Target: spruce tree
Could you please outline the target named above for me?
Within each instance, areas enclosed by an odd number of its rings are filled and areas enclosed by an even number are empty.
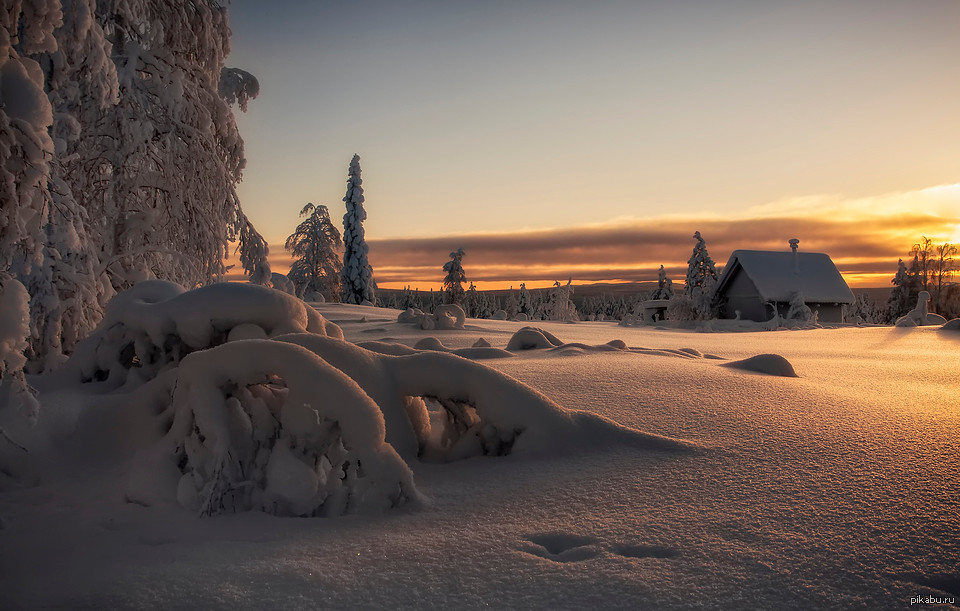
[[[346,193],[343,199],[346,206],[346,213],[343,218],[344,230],[343,237],[344,249],[341,296],[343,303],[375,305],[375,283],[373,279],[372,268],[368,261],[369,248],[366,242],[362,223],[367,217],[363,204],[365,200],[362,186],[360,156],[355,154],[350,164]]]
[[[465,255],[465,251],[460,247],[458,250],[450,253],[450,261],[446,262],[443,267],[443,271],[447,273],[443,281],[444,299],[445,303],[461,303],[465,292],[461,284],[467,280],[462,265],[462,260]]]

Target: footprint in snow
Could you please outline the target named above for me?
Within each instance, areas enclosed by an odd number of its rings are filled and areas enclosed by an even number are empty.
[[[569,533],[554,532],[531,535],[521,547],[521,551],[552,561],[565,563],[583,561],[597,557],[602,551],[599,540],[594,537]],[[678,557],[680,552],[675,548],[662,545],[623,543],[610,546],[609,551],[621,557],[635,559],[651,558],[660,559],[669,559]]]
[[[621,556],[628,558],[658,558],[665,559],[678,557],[679,553],[677,549],[665,546],[657,545],[633,544],[620,544],[612,547],[612,551]]]
[[[530,536],[527,542],[521,546],[521,551],[549,560],[562,563],[583,561],[596,557],[600,552],[596,544],[598,540],[592,537],[566,533],[542,533]]]

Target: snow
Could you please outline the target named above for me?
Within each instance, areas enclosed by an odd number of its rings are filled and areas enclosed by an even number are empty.
[[[510,455],[437,462],[406,456],[422,504],[328,519],[288,519],[253,511],[203,518],[172,503],[151,502],[146,493],[130,496],[134,458],[153,446],[143,424],[154,421],[171,399],[160,387],[142,386],[133,394],[96,395],[80,387],[44,392],[40,423],[24,441],[39,460],[36,484],[0,490],[0,607],[380,608],[786,608],[907,607],[912,597],[959,595],[960,461],[954,442],[960,435],[957,393],[955,335],[930,326],[905,331],[884,326],[707,334],[663,326],[619,327],[613,322],[538,323],[549,346],[513,352],[513,357],[475,361],[440,352],[412,350],[427,336],[451,351],[472,347],[481,337],[495,349],[504,349],[523,323],[467,319],[463,329],[428,330],[396,322],[396,310],[321,303],[320,313],[367,351],[325,336],[287,335],[340,371],[345,390],[349,379],[382,409],[387,439],[391,436],[386,404],[410,414],[425,407],[430,424],[444,419],[438,404],[404,405],[403,396],[468,397],[492,423],[527,426]],[[189,354],[191,383],[221,395],[210,403],[177,386],[179,410],[229,407],[218,384],[239,370],[208,351]],[[312,498],[314,480],[282,443],[271,453],[269,495],[293,506]],[[787,359],[801,378],[764,375],[719,365],[771,354]],[[229,357],[244,367],[261,368],[260,347],[277,339],[229,342],[212,350],[242,349],[252,354]],[[587,350],[618,340],[617,350]],[[304,389],[316,382],[304,371]],[[209,367],[228,377],[211,379]]]

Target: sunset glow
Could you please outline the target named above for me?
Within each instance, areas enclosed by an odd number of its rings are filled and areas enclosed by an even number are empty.
[[[480,287],[549,285],[572,276],[575,283],[654,280],[660,263],[681,280],[694,231],[701,230],[718,265],[736,248],[786,248],[789,238],[801,239],[801,249],[830,253],[852,286],[888,286],[898,261],[922,235],[960,243],[960,199],[956,160],[960,158],[960,81],[948,77],[960,52],[960,5],[933,1],[920,10],[908,3],[693,2],[605,3],[498,2],[442,6],[435,3],[364,3],[362,24],[349,4],[323,2],[262,3],[240,0],[231,4],[232,52],[228,62],[258,75],[262,93],[238,119],[249,159],[240,193],[245,211],[269,241],[276,272],[287,268],[282,246],[305,202],[327,205],[335,222],[342,217],[347,164],[355,152],[362,158],[371,262],[380,287],[438,287],[449,251],[464,247],[466,276]]]

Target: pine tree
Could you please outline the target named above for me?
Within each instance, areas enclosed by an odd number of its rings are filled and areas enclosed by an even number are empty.
[[[342,272],[342,302],[352,304],[374,304],[376,300],[375,293],[376,288],[368,258],[369,248],[365,241],[363,222],[367,217],[363,204],[365,200],[363,194],[360,163],[360,156],[355,154],[350,164],[346,193],[343,199],[347,211],[343,218],[344,228],[343,238],[344,246],[344,254]]]
[[[298,295],[308,296],[312,293],[321,293],[327,301],[335,301],[340,298],[342,265],[339,253],[342,243],[340,232],[332,223],[326,206],[309,203],[300,212],[301,218],[306,217],[286,240],[285,248],[290,251],[296,259],[291,266],[288,276],[294,283]]]
[[[465,292],[461,284],[467,280],[462,265],[462,260],[465,255],[465,251],[460,247],[458,250],[450,253],[450,261],[446,262],[443,267],[443,271],[447,273],[443,281],[444,299],[445,303],[461,303]]]

